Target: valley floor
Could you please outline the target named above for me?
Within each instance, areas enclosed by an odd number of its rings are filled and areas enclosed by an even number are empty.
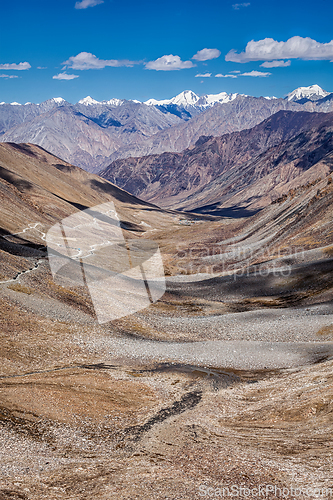
[[[292,307],[263,304],[263,280],[244,276],[235,285],[229,277],[216,277],[211,282],[168,279],[167,291],[162,300],[150,308],[135,315],[101,326],[95,321],[89,297],[72,289],[58,288],[53,284],[47,262],[41,255],[36,269],[0,286],[2,323],[1,338],[2,371],[0,379],[1,499],[47,500],[92,499],[182,499],[213,498],[239,490],[239,498],[246,498],[248,490],[262,486],[265,499],[281,498],[279,487],[290,490],[289,498],[315,498],[312,488],[320,488],[321,498],[330,498],[332,489],[333,383],[333,305],[330,287],[326,286],[320,301],[311,295]],[[26,257],[25,269],[34,268],[35,257]],[[332,261],[324,261],[322,272],[330,273]],[[275,301],[281,291],[277,281],[273,296]],[[224,294],[225,287],[234,287],[234,293]],[[294,270],[298,277],[307,267],[302,269]]]

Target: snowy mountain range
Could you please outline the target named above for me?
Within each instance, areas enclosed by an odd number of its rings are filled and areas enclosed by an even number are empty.
[[[129,100],[123,99],[113,98],[109,100],[98,101],[88,96],[75,103],[87,106],[101,105],[108,106],[120,106],[127,102],[131,102],[139,104],[145,104],[151,106],[168,106],[172,105],[185,108],[194,107],[205,109],[213,106],[218,103],[223,104],[234,100],[238,95],[247,96],[247,94],[243,94],[222,92],[217,94],[207,94],[200,96],[190,90],[186,90],[170,99],[157,100],[153,98],[143,102],[134,99]],[[313,101],[326,97],[333,93],[323,90],[319,85],[315,84],[308,87],[300,87],[287,94],[286,100],[296,102],[305,99]],[[41,106],[47,104],[63,105],[70,104],[66,100],[60,97],[54,97],[40,104],[35,104],[28,102],[23,105],[27,106],[31,105],[36,106]],[[15,102],[10,103],[0,102],[0,106],[7,104],[14,106],[21,106],[22,104]],[[278,99],[274,96],[265,96],[265,99]]]
[[[326,91],[317,85],[301,87],[288,94],[285,98],[263,97],[253,97],[249,95],[224,92],[200,96],[189,90],[185,90],[173,98],[161,100],[151,99],[144,102],[114,98],[103,101],[98,101],[88,96],[73,105],[59,96],[38,104],[30,103],[20,104],[16,102],[0,104],[0,142],[10,142],[19,143],[28,142],[39,145],[63,159],[90,171],[98,171],[116,159],[170,152],[180,152],[193,145],[203,136],[218,136],[252,127],[281,110],[319,112],[333,112],[333,94]]]
[[[192,91],[187,90],[182,92],[176,96],[170,99],[161,100],[149,99],[143,103],[147,105],[159,106],[172,105],[181,106],[185,108],[188,107],[193,107],[195,106],[205,108],[210,107],[218,103],[224,103],[229,102],[235,99],[239,94],[235,93],[233,94],[229,94],[225,92],[222,92],[218,94],[207,94],[200,97]]]

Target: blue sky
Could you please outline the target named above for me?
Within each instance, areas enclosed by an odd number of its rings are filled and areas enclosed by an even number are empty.
[[[281,97],[297,87],[317,83],[327,91],[333,90],[333,1],[293,1],[279,0],[219,1],[173,0],[167,2],[121,0],[81,0],[6,0],[1,3],[0,61],[0,101],[41,102],[49,98],[60,96],[73,103],[88,95],[98,100],[106,100],[114,97],[140,100],[169,98],[185,90],[192,90],[198,94],[229,92]]]

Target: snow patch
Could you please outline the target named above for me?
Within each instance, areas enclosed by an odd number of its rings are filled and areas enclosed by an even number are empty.
[[[227,103],[232,101],[239,95],[238,93],[230,94],[229,94],[225,92],[222,92],[218,94],[207,94],[201,97],[198,103],[197,104],[202,106],[205,107],[211,107],[218,103],[222,104]]]

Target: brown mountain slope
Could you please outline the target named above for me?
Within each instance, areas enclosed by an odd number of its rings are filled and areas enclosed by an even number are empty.
[[[137,238],[148,229],[162,227],[175,219],[174,215],[165,213],[155,206],[140,200],[107,181],[63,161],[37,146],[29,144],[14,144],[2,143],[0,147],[0,234],[7,235],[17,234],[13,243],[45,245],[44,235],[50,227],[63,218],[80,210],[110,201],[114,203],[125,234],[130,233],[132,238]],[[22,247],[17,251],[10,246],[7,239],[0,239],[0,273],[2,277],[11,277],[19,271],[29,266],[29,262],[13,256],[27,253]],[[10,255],[6,252],[10,249]]]
[[[0,173],[1,205],[0,228],[10,231],[17,231],[27,222],[39,222],[50,224],[80,209],[96,205],[111,200],[122,206],[131,205],[159,209],[139,200],[135,197],[93,174],[88,173],[52,155],[40,147],[32,144],[20,144],[2,143],[0,147]]]
[[[208,193],[200,198],[200,191],[208,192],[212,182],[219,178],[218,190],[223,189],[224,183],[231,177],[230,183],[237,186],[241,186],[237,179],[238,169],[270,148],[279,144],[306,130],[326,124],[332,124],[333,114],[281,111],[251,129],[224,135],[218,138],[201,137],[195,146],[186,150],[182,153],[167,153],[140,158],[133,158],[115,161],[111,165],[101,172],[101,176],[143,199],[157,203],[164,207],[181,207],[187,209],[192,209],[205,204],[213,203]],[[253,182],[255,177],[249,181],[249,175],[245,182]],[[294,146],[295,153],[300,144]],[[198,200],[193,199],[198,195]]]
[[[288,141],[284,141],[251,160],[220,175],[198,192],[184,200],[180,206],[186,210],[194,210],[203,213],[223,214],[223,209],[240,210],[244,209],[252,211],[263,208],[293,188],[325,178],[333,169],[333,125],[325,125],[302,133]]]
[[[293,189],[255,215],[245,218],[231,219],[196,225],[192,224],[174,231],[173,239],[177,244],[177,254],[170,250],[170,236],[161,234],[159,240],[161,249],[168,255],[168,267],[170,274],[183,274],[170,284],[169,290],[175,294],[179,303],[192,297],[192,304],[202,305],[207,301],[221,302],[221,307],[232,307],[233,311],[251,311],[261,308],[307,307],[307,305],[324,303],[332,304],[333,294],[333,234],[332,230],[333,210],[333,180],[332,175]],[[276,339],[278,328],[271,325],[270,334]],[[290,319],[284,323],[285,332],[290,331]],[[299,329],[301,337],[305,329],[305,325],[300,324]],[[324,329],[323,334],[330,330]]]

